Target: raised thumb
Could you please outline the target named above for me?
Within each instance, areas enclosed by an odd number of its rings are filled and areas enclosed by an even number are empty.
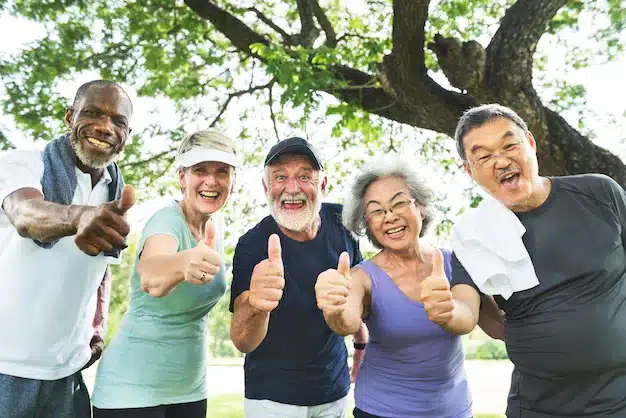
[[[121,215],[123,215],[134,205],[135,201],[135,192],[133,187],[129,185],[125,185],[122,191],[121,197],[118,201],[118,209]]]
[[[211,247],[209,248],[215,249],[215,236],[216,232],[215,227],[210,219],[205,222],[203,239],[207,246]]]
[[[342,252],[339,258],[337,270],[339,274],[340,274],[347,278],[349,274],[350,268],[350,257],[348,253],[344,251],[345,252]]]
[[[282,262],[281,253],[281,246],[279,236],[276,234],[272,234],[268,240],[268,258],[270,262]]]

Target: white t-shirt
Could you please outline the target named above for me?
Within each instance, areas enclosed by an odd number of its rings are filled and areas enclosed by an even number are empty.
[[[102,254],[92,257],[80,251],[74,242],[74,236],[61,238],[51,249],[41,248],[30,239],[20,236],[1,208],[5,198],[14,191],[23,188],[43,189],[40,181],[44,168],[40,151],[18,150],[7,153],[0,161],[0,373],[15,376],[43,380],[56,380],[73,374],[82,368],[90,358],[89,343],[93,334],[92,324],[96,309],[97,290],[103,278],[108,262],[118,263],[117,259],[106,257]],[[108,185],[112,180],[106,168],[103,176],[92,190],[90,175],[76,169],[78,181],[72,204],[96,206],[108,200]]]

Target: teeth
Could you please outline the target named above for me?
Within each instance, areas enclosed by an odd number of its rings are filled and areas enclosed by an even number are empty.
[[[405,228],[403,227],[397,227],[399,228],[395,228],[387,231],[388,234],[391,234],[402,231]]]
[[[218,196],[219,193],[217,192],[208,192],[202,191],[200,192],[199,192],[202,197],[210,198],[214,198]]]
[[[91,137],[87,137],[87,141],[93,145],[99,148],[103,149],[107,149],[111,147],[112,146],[108,143]]]
[[[287,200],[283,200],[283,203],[287,203],[294,204],[303,202],[304,201],[299,199],[297,200],[285,199]]]

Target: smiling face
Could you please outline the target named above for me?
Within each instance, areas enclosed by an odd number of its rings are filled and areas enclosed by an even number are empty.
[[[402,179],[392,176],[373,181],[367,188],[364,195],[365,212],[370,233],[382,248],[400,251],[414,247],[422,229],[423,214],[412,198],[409,188]]]
[[[219,162],[203,162],[179,171],[179,181],[183,196],[184,203],[187,208],[202,216],[209,215],[217,211],[223,207],[234,187],[235,181],[235,175],[233,167],[227,164]]]
[[[94,85],[90,87],[82,98],[75,104],[74,108],[66,110],[65,121],[67,126],[71,128],[70,137],[70,142],[79,160],[84,166],[94,169],[100,169],[106,167],[120,154],[131,131],[129,124],[132,112],[132,106],[127,95],[119,87]]]
[[[463,165],[466,171],[483,189],[512,210],[527,206],[532,199],[536,186],[541,183],[539,175],[535,141],[531,132],[526,133],[512,121],[506,118],[500,117],[488,121],[482,125],[471,130],[464,136],[463,143],[467,160]]]
[[[272,215],[278,224],[290,231],[303,231],[312,226],[318,218],[321,207],[321,195],[325,189],[326,179],[307,157],[296,155],[291,155],[267,166],[266,171],[267,176],[264,183],[264,187]]]

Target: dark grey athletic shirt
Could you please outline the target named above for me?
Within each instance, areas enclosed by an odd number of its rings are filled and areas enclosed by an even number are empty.
[[[533,211],[516,214],[527,230],[522,239],[533,262],[540,284],[532,289],[515,293],[507,300],[495,295],[496,302],[506,312],[505,335],[507,349],[514,366],[507,410],[508,418],[626,417],[626,279],[626,193],[613,179],[602,175],[579,175],[552,178],[552,189],[545,203]],[[457,258],[453,255],[453,270],[452,285],[467,284],[477,288]]]

